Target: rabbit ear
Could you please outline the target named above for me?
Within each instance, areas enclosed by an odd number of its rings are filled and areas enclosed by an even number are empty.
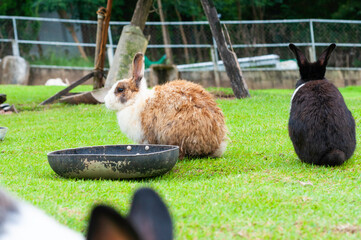
[[[328,48],[323,51],[318,60],[318,61],[322,66],[326,66],[329,58],[330,58],[331,53],[332,53],[336,46],[336,44],[332,43]]]
[[[152,189],[146,188],[142,188],[135,193],[133,199],[131,209],[128,217],[140,236],[145,240],[157,239],[168,240],[173,239],[173,230],[171,218],[167,209],[167,208],[159,196]]]
[[[133,63],[133,74],[132,78],[135,82],[136,86],[139,87],[139,84],[144,75],[144,57],[143,53],[139,52],[134,56]]]
[[[139,240],[138,236],[134,229],[128,221],[128,220],[124,218],[120,215],[112,208],[105,206],[97,206],[92,211],[88,228],[87,240],[112,240],[116,239],[127,240]]]
[[[289,47],[292,52],[293,52],[296,57],[298,64],[299,67],[306,64],[307,62],[308,64],[308,61],[304,54],[293,44],[291,43],[290,45],[289,43]]]

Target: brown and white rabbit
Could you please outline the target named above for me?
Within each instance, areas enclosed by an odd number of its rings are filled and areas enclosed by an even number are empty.
[[[117,118],[121,131],[134,141],[138,143],[177,145],[180,147],[180,157],[186,156],[209,156],[218,157],[222,155],[226,148],[227,144],[227,133],[224,116],[220,108],[218,107],[211,94],[199,85],[183,80],[177,80],[169,82],[163,85],[159,85],[152,89],[148,89],[144,75],[144,57],[142,53],[137,53],[134,58],[133,62],[132,77],[128,79],[124,79],[115,83],[109,91],[105,98],[105,104],[107,108],[117,111]]]
[[[296,82],[296,89],[291,100],[291,106],[289,122],[288,124],[289,134],[298,157],[304,162],[320,165],[333,166],[340,165],[352,156],[356,146],[355,129],[355,122],[350,111],[347,107],[341,94],[337,88],[325,78],[326,67],[329,58],[336,45],[332,44],[323,52],[317,61],[313,63],[309,63],[304,54],[293,44],[288,45],[296,57],[298,63],[301,79]]]
[[[173,239],[173,225],[170,215],[166,206],[156,192],[149,188],[143,188],[136,191],[133,197],[131,208],[128,216],[124,217],[117,213],[113,208],[101,205],[94,208],[91,214],[87,232],[86,240],[112,240],[116,239],[129,240],[169,240]],[[60,224],[40,210],[24,202],[16,200],[0,189],[0,239],[13,240],[25,239],[32,240],[85,240],[84,236]]]

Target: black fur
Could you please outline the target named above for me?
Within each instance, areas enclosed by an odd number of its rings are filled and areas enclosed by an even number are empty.
[[[290,44],[290,48],[296,56],[300,72],[301,78],[296,84],[296,88],[302,84],[304,84],[295,95],[291,103],[291,108],[288,126],[289,134],[298,157],[304,162],[320,165],[331,166],[341,165],[352,156],[356,145],[355,121],[347,107],[341,94],[337,88],[324,77],[328,60],[336,45],[332,44],[322,53],[317,62],[309,63],[301,51],[295,45]]]
[[[152,190],[148,188],[144,188],[137,191],[134,195],[130,212],[129,213],[128,218],[138,232],[142,239],[167,240],[173,239],[173,228],[171,218],[167,209],[167,208],[159,196]]]
[[[87,240],[106,240],[115,239],[138,240],[169,240],[173,239],[173,228],[171,218],[165,205],[159,196],[152,190],[148,188],[144,188],[137,191],[134,195],[129,215],[125,218],[118,214],[116,211],[109,207],[101,206],[96,207],[92,212],[88,229]]]

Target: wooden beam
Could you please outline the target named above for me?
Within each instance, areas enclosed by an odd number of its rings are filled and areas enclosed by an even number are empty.
[[[85,82],[89,79],[93,77],[94,76],[94,72],[92,72],[73,83],[71,85],[55,94],[55,95],[51,97],[39,104],[40,105],[44,105],[49,104],[53,102],[66,94],[71,90],[76,87]]]

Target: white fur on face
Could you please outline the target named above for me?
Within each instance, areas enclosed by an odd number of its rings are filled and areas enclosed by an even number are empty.
[[[146,100],[154,95],[154,91],[147,89],[146,80],[147,79],[143,78],[140,83],[139,91],[135,98],[128,101],[124,104],[119,101],[114,94],[115,88],[119,82],[115,83],[112,88],[108,93],[105,98],[105,104],[108,109],[117,111],[117,117],[119,126],[122,132],[129,138],[137,143],[144,143],[144,133],[142,129],[140,115],[144,108]]]
[[[82,240],[86,239],[80,234],[60,224],[50,217],[41,211],[32,206],[28,204],[19,202],[17,208],[18,206],[18,212],[11,213],[5,221],[4,224],[4,230],[0,235],[0,239],[15,240],[26,239],[33,240]]]
[[[105,103],[105,106],[109,109],[114,111],[118,111],[124,108],[124,104],[123,104],[116,98],[115,91],[116,86],[117,88],[118,83],[126,80],[120,80],[115,83],[114,83],[112,87],[108,92],[104,99]]]

